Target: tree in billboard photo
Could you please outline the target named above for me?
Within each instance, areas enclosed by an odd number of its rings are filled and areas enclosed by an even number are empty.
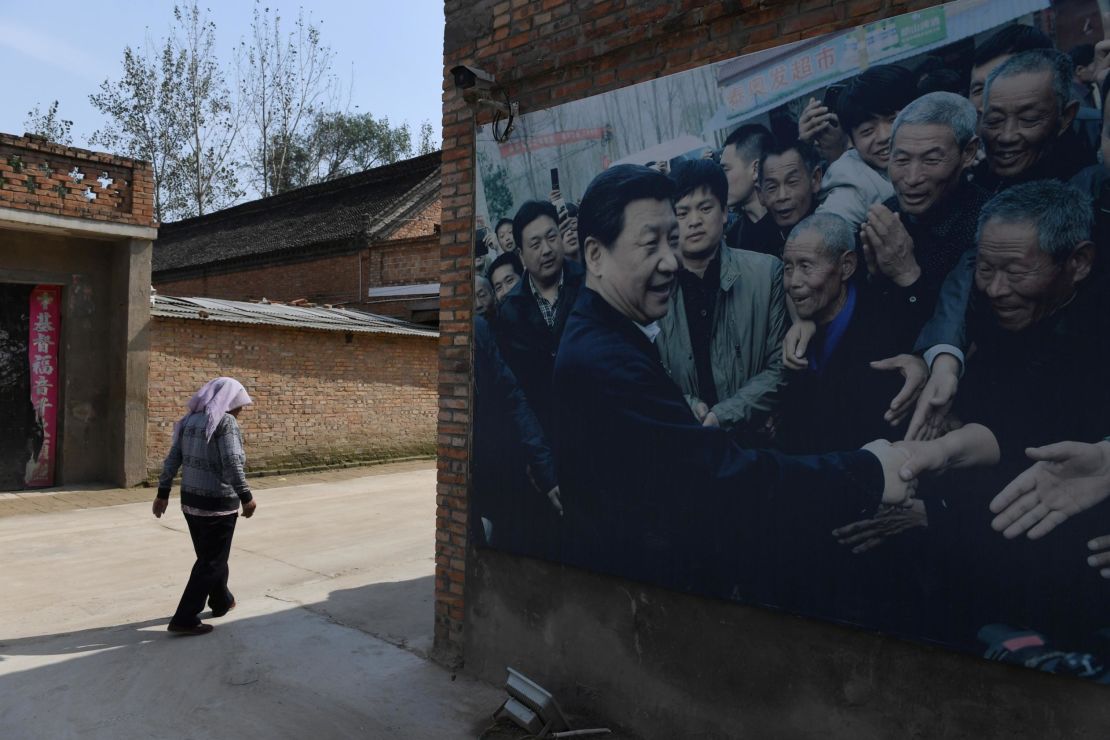
[[[477,131],[475,391],[470,530],[475,544],[710,597],[800,613],[1044,670],[1110,684],[1110,403],[1110,278],[1105,267],[1110,207],[1110,127],[1103,122],[1110,82],[1110,37],[1097,3],[958,1],[632,85],[519,117],[508,142]]]

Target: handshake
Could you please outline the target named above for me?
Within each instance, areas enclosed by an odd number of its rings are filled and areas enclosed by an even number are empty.
[[[998,463],[1000,452],[996,437],[988,428],[978,424],[968,424],[930,441],[908,440],[891,444],[884,440],[876,440],[862,447],[876,455],[883,467],[884,479],[883,504],[902,505],[916,492],[917,479],[924,474],[938,474],[952,468],[992,465]]]
[[[950,468],[997,462],[999,451],[994,435],[985,427],[972,423],[935,440],[891,442],[881,439],[870,442],[862,448],[875,455],[882,466],[884,481],[881,506],[874,516],[839,527],[831,533],[842,544],[858,554],[876,547],[894,535],[913,528],[929,526],[927,512],[923,503],[914,498],[919,478],[926,474],[939,474]]]
[[[877,457],[882,467],[884,485],[882,493],[882,504],[886,506],[904,505],[915,495],[917,484],[917,477],[909,466],[913,458],[912,453],[903,442],[893,443],[879,438],[861,447]]]

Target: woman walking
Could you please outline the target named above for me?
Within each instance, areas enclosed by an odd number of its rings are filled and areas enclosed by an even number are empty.
[[[229,553],[241,502],[244,517],[251,518],[257,507],[244,475],[245,457],[237,418],[242,408],[253,403],[244,386],[233,378],[219,377],[205,384],[187,403],[188,413],[175,424],[171,449],[165,460],[153,506],[153,514],[159,518],[166,510],[171,487],[178,470],[182,469],[181,502],[197,558],[176,611],[168,626],[170,632],[186,635],[199,635],[211,632],[213,627],[200,621],[199,614],[207,603],[214,618],[223,616],[237,604],[227,587]]]

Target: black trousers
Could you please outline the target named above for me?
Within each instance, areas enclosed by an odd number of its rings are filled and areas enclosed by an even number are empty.
[[[218,516],[198,516],[184,513],[186,519],[197,558],[171,624],[184,627],[196,626],[200,621],[197,615],[204,609],[206,600],[212,611],[225,611],[235,599],[227,587],[229,571],[228,562],[234,530],[238,517],[238,513]]]

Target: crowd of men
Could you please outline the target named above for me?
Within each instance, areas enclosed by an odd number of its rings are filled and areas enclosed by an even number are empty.
[[[1109,626],[1110,526],[1103,503],[1110,491],[1110,382],[1110,292],[1103,267],[1110,205],[1110,119],[1100,127],[1109,63],[1100,47],[1061,53],[1038,29],[1014,24],[979,44],[969,72],[876,65],[804,107],[792,137],[750,123],[733,130],[718,153],[657,168],[619,164],[597,175],[575,205],[558,194],[524,203],[480,240],[476,277],[474,534],[487,544],[680,589],[783,607],[883,629],[1027,663],[1034,648],[1046,669],[1105,678],[1099,630]]]

